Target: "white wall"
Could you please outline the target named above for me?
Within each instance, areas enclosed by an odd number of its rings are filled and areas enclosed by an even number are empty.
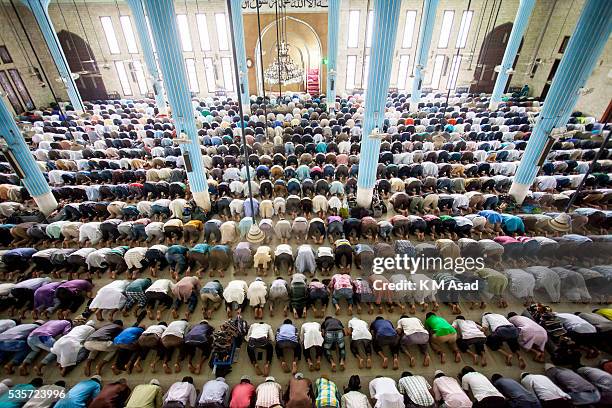
[[[80,19],[72,1],[53,1],[50,7],[51,16],[57,31],[66,29],[88,40],[98,63],[108,62],[111,69],[100,69],[107,91],[122,93],[113,61],[143,60],[140,45],[138,54],[128,54],[118,15],[131,14],[126,4],[120,0],[118,9],[114,3],[103,0],[92,2],[77,2]],[[533,95],[540,95],[554,60],[562,56],[557,51],[564,36],[572,34],[584,0],[538,0],[532,14],[511,86],[529,84]],[[185,53],[185,58],[196,58],[200,96],[208,94],[203,62],[204,57],[213,58],[217,86],[223,86],[222,57],[231,57],[231,51],[219,51],[214,13],[226,13],[225,2],[221,0],[176,2],[177,13],[187,13],[194,52]],[[346,64],[348,55],[357,55],[355,78],[357,88],[362,83],[362,67],[369,50],[364,51],[367,0],[343,0],[341,8],[341,28],[339,33],[338,86],[340,93],[345,90]],[[468,0],[441,0],[437,12],[424,86],[429,88],[435,55],[443,55],[448,59],[438,86],[443,93],[447,90],[452,58],[457,52],[455,45],[463,11],[467,8]],[[38,67],[27,42],[24,41],[25,55],[11,25],[7,23],[7,13],[17,30],[18,37],[24,38],[9,2],[1,2],[0,33],[15,61],[15,65],[0,64],[0,69],[17,67],[20,71],[36,104],[45,107],[52,99],[48,88],[41,88],[35,78],[26,76],[25,71],[30,64],[26,56]],[[407,54],[410,58],[407,75],[412,73],[421,17],[422,0],[402,0],[395,54],[390,87],[403,88],[397,84],[400,57]],[[472,0],[470,10],[474,11],[466,46],[460,52],[462,60],[456,86],[468,86],[472,80],[481,46],[486,34],[486,28],[494,1]],[[599,117],[605,111],[610,99],[612,68],[612,46],[609,42],[603,55],[587,84],[594,92],[580,98],[577,109]],[[32,39],[45,70],[52,79],[58,76],[33,19],[26,8],[17,6]],[[100,16],[110,16],[119,42],[121,54],[110,54],[100,23]],[[347,49],[348,17],[350,10],[360,10],[358,48]],[[444,10],[454,10],[454,16],[449,46],[443,49],[437,47]],[[489,28],[513,21],[518,7],[518,0],[503,0],[495,21]],[[212,51],[202,52],[195,13],[206,14]],[[401,49],[407,9],[417,11],[411,48]],[[542,61],[532,79],[529,74],[532,63],[538,57]],[[66,99],[66,93],[56,81],[53,86],[60,98]],[[543,34],[543,39],[538,48],[539,39],[545,22],[551,12],[550,24]],[[136,82],[130,78],[133,97],[141,96]],[[321,12],[321,19],[327,19],[326,12]],[[406,83],[409,89],[411,81],[408,76]]]

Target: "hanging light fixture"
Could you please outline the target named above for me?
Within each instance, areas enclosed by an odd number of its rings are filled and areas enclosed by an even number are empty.
[[[276,15],[276,19],[275,23],[277,28],[277,55],[275,60],[267,67],[263,73],[264,80],[269,83],[274,85],[278,84],[283,85],[294,84],[303,82],[304,72],[303,68],[294,63],[289,54],[289,47],[286,34],[286,10],[281,10],[281,18],[279,20],[278,5],[277,3]],[[282,16],[284,12],[285,16]]]
[[[289,54],[289,47],[285,42],[280,43],[278,52],[279,56],[268,66],[264,72],[264,77],[265,81],[271,84],[278,84],[280,82],[284,85],[299,83],[303,81],[304,72],[302,68],[295,64]]]

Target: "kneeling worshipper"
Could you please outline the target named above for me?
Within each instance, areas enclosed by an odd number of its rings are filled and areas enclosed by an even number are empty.
[[[87,338],[96,330],[94,321],[90,320],[86,324],[73,327],[70,331],[57,340],[51,348],[51,353],[56,356],[56,361],[60,368],[60,373],[63,377],[76,365],[87,359],[89,352],[84,345]],[[35,368],[36,373],[42,376],[42,371],[45,366],[53,362],[47,359],[43,359]]]
[[[99,289],[96,295],[90,304],[89,309],[96,314],[97,321],[104,321],[104,316],[103,315],[104,311],[109,311],[109,320],[113,320],[116,313],[124,307],[127,301],[127,298],[125,294],[126,289],[131,282],[127,280],[116,280]]]

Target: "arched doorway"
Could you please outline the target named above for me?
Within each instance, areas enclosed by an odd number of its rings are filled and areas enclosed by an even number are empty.
[[[57,35],[67,60],[71,73],[79,73],[79,78],[75,80],[77,87],[82,99],[89,101],[101,99],[108,99],[108,94],[104,85],[96,59],[88,43],[79,36],[69,31],[61,30]]]
[[[307,78],[310,72],[318,76],[316,79],[320,90],[322,55],[322,48],[319,36],[311,25],[302,20],[291,16],[283,17],[286,29],[286,41],[289,48],[289,55],[295,64],[303,69],[304,74],[301,82],[282,86],[282,91],[307,92]],[[276,25],[274,21],[262,28],[261,35],[263,46],[263,69],[266,70],[273,62],[277,57],[277,48]],[[261,45],[257,39],[255,51],[257,86],[258,94],[262,94],[263,91],[261,81],[262,74],[259,59],[260,53],[259,48]],[[278,92],[278,85],[273,85],[266,82],[265,84],[266,92]]]
[[[481,46],[478,62],[474,72],[472,84],[470,88],[470,92],[475,93],[492,93],[498,73],[494,71],[495,67],[501,64],[506,47],[512,28],[512,23],[505,23],[493,29],[485,38]]]

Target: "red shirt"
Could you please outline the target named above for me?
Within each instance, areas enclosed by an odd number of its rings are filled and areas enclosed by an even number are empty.
[[[251,383],[247,382],[241,382],[234,387],[231,394],[231,400],[228,408],[246,408],[250,407],[252,401],[256,394],[256,389]]]

